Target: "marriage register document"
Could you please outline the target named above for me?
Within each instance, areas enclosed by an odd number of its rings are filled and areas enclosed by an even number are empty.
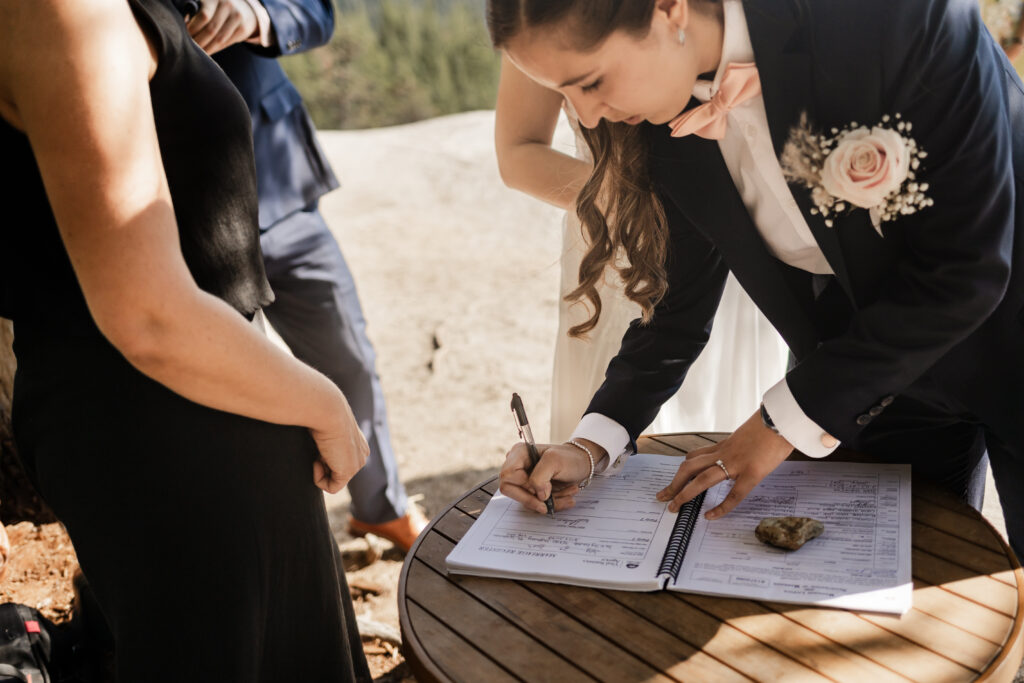
[[[673,514],[654,495],[670,482],[682,460],[677,457],[637,453],[617,476],[598,478],[576,498],[576,506],[551,518],[529,511],[498,493],[447,558],[449,572],[483,576],[545,581],[612,589],[646,591],[661,589],[901,614],[910,609],[912,596],[910,537],[910,467],[906,465],[849,463],[835,461],[785,462],[764,479],[730,514],[710,522],[703,514],[718,505],[729,491],[733,482],[723,481]],[[762,544],[753,533],[762,517],[810,516],[824,522],[825,532],[794,552]]]

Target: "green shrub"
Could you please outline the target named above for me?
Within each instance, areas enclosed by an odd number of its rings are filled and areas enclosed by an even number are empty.
[[[363,128],[400,124],[451,113],[494,106],[500,59],[489,43],[480,0],[383,0],[374,3],[363,0],[341,0],[337,9],[335,34],[329,44],[312,51],[282,59],[283,66],[302,94],[318,128]]]

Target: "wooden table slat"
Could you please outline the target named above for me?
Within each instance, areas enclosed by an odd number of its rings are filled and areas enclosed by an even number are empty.
[[[913,576],[926,583],[939,586],[952,593],[999,612],[1011,618],[1017,618],[1018,590],[1005,582],[973,571],[912,546],[912,560]],[[1008,571],[1003,573],[1013,578],[1015,573]]]
[[[877,625],[886,629],[977,672],[984,671],[994,658],[999,649],[993,647],[993,643],[971,632],[954,626],[916,609],[913,609],[900,617],[895,616],[864,613],[859,616]]]
[[[888,681],[907,681],[907,678],[795,621],[779,617],[779,613],[753,601],[736,599],[722,600],[707,596],[673,593],[674,597],[686,603],[692,604],[745,633],[768,647],[776,649],[816,671],[827,670],[829,677],[839,682],[861,683],[868,680],[877,683]]]
[[[822,675],[798,659],[769,647],[765,648],[763,642],[731,624],[725,624],[694,605],[684,602],[665,610],[665,595],[658,593],[639,593],[620,591],[605,591],[606,594],[650,620],[656,620],[664,628],[684,639],[699,646],[706,652],[724,661],[742,673],[756,680],[783,681],[801,681],[822,680]]]
[[[872,623],[857,614],[841,610],[802,608],[780,603],[764,603],[774,610],[830,639],[842,642],[862,655],[915,681],[972,681],[977,675],[970,668],[925,648],[914,647],[914,643]]]
[[[985,574],[1016,589],[1016,580],[1012,573],[1012,563],[1005,553],[999,554],[935,528],[912,520],[912,547],[936,555],[941,554],[950,561],[978,574]]]
[[[457,543],[472,525],[476,518],[457,508],[452,508],[435,522],[432,528],[432,532],[439,533],[449,539],[454,543]]]
[[[475,489],[462,499],[455,504],[455,507],[469,514],[475,518],[482,512],[487,503],[491,499],[491,494],[481,489]]]
[[[638,442],[638,452],[672,456],[675,457],[680,456],[684,456],[686,452],[655,440],[649,439],[645,439]]]
[[[448,575],[449,580],[556,652],[567,653],[576,665],[599,680],[614,682],[641,675],[644,681],[671,681],[655,669],[595,631],[586,627],[571,615],[530,591],[518,582],[457,575]],[[423,542],[416,556],[436,570],[444,571],[444,559],[455,545],[439,534],[433,532]]]
[[[408,593],[415,595],[414,602],[435,616],[444,615],[444,622],[452,631],[469,640],[482,652],[514,675],[528,681],[579,681],[592,679],[568,660],[546,648],[542,643],[508,621],[418,559],[411,566],[407,577]]]
[[[713,445],[716,442],[696,434],[690,434],[669,442],[664,435],[650,435],[643,439],[638,440],[638,452],[653,452],[674,455]],[[654,450],[657,444],[666,450]]]
[[[1006,643],[1013,626],[1013,619],[1001,613],[950,592],[939,586],[931,586],[915,580],[913,600],[914,608],[952,625],[970,631],[994,644],[1001,646]]]
[[[916,497],[935,504],[941,507],[956,509],[960,509],[965,514],[973,515],[975,519],[983,519],[979,513],[963,503],[963,501],[951,492],[937,485],[919,486],[915,493]],[[915,484],[918,480],[915,477]]]
[[[700,432],[700,436],[709,440],[716,442],[721,442],[732,434],[729,432]]]
[[[653,667],[680,681],[744,681],[748,679],[730,667],[686,641],[673,635],[661,626],[644,619],[637,619],[633,612],[599,591],[581,587],[535,582],[523,582],[530,590],[564,609],[592,629],[608,634],[621,647],[630,651]]]
[[[951,508],[934,503],[917,496],[912,503],[912,516],[914,520],[940,530],[1005,557],[1000,540],[991,529],[984,525],[977,523],[977,517],[973,510],[966,511],[962,508]]]
[[[415,638],[411,640],[407,635],[403,640],[403,651],[418,679],[425,680],[435,679],[441,671],[445,671],[457,683],[477,683],[484,681],[491,683],[514,683],[518,680],[477,650],[471,643],[452,631],[416,603],[409,603],[408,612]],[[410,657],[411,643],[430,642],[430,654],[422,653]],[[427,670],[421,659],[427,659],[436,670]]]

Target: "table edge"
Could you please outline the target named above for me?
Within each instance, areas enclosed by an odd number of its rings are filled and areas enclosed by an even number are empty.
[[[979,676],[978,681],[1003,682],[1008,683],[1013,680],[1024,658],[1024,640],[1022,636],[1024,613],[1024,570],[1015,553],[1004,538],[984,516],[979,514],[982,520],[999,541],[1011,564],[1017,587],[1018,604],[1013,626],[1000,653]]]
[[[402,638],[401,649],[417,680],[448,682],[452,681],[434,662],[422,647],[418,639],[407,637],[415,634],[406,604],[406,589],[408,573],[420,545],[441,519],[472,493],[497,480],[498,476],[490,476],[461,493],[432,518],[427,526],[420,534],[406,555],[399,578],[398,593],[399,621]],[[1024,639],[1022,635],[1024,616],[1024,568],[1007,542],[989,520],[979,513],[978,517],[989,529],[998,540],[1010,562],[1016,583],[1018,602],[1013,626],[1000,653],[979,676],[977,680],[999,683],[1012,681],[1024,657]],[[703,435],[702,431],[677,433],[642,435],[642,437],[665,437],[686,434]]]
[[[417,638],[409,639],[408,634],[416,634],[412,625],[407,607],[406,585],[410,568],[416,556],[419,547],[440,520],[469,495],[498,478],[492,475],[462,492],[431,519],[427,526],[419,535],[405,556],[400,574],[397,597],[398,603],[400,633],[402,637],[401,650],[418,681],[453,681],[433,661],[423,648]]]

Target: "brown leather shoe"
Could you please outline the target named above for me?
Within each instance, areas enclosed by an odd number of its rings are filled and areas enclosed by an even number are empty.
[[[387,539],[404,552],[408,552],[419,535],[427,525],[429,521],[415,504],[410,504],[406,514],[394,520],[378,524],[374,524],[363,522],[353,517],[349,517],[348,530],[351,535],[361,537],[369,533]]]

